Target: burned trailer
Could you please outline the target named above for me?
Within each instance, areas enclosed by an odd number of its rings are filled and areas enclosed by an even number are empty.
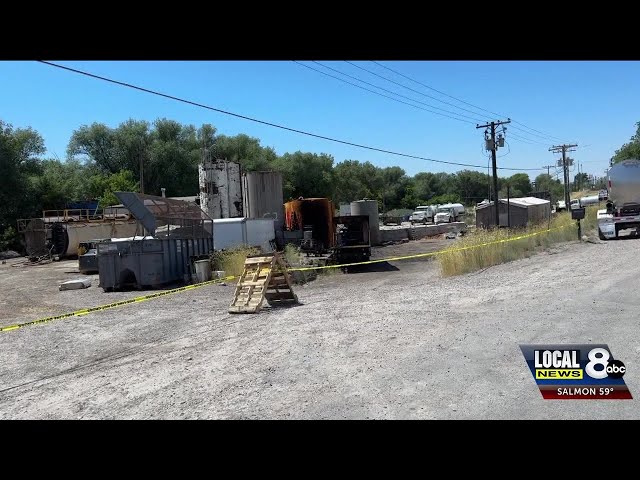
[[[206,258],[213,250],[213,220],[200,209],[195,203],[161,197],[128,192],[116,192],[116,195],[141,225],[145,234],[128,238],[102,241],[97,244],[99,275],[99,286],[107,291],[129,287],[140,289],[155,287],[175,282],[192,283],[196,277],[194,262]]]
[[[327,198],[301,198],[284,203],[285,211],[285,238],[287,237],[286,232],[298,232],[301,239],[300,248],[302,252],[309,254],[322,255],[329,251],[333,247],[334,237],[334,227],[335,223],[333,222],[334,212],[333,203]]]
[[[338,264],[345,264],[368,261],[371,255],[369,215],[350,215],[334,217],[333,221],[335,234],[335,243],[332,249],[332,256],[334,261]]]

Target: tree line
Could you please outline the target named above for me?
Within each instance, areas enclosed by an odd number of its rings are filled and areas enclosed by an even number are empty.
[[[338,162],[329,154],[297,151],[278,155],[273,148],[261,145],[260,139],[243,134],[232,136],[219,134],[213,125],[204,124],[198,128],[161,117],[153,122],[130,119],[113,128],[99,122],[81,126],[72,133],[64,161],[46,157],[44,138],[33,128],[16,128],[0,119],[0,177],[4,186],[0,190],[0,250],[8,248],[20,249],[15,229],[17,219],[38,216],[43,209],[62,209],[71,201],[98,200],[101,207],[118,203],[113,191],[140,191],[140,169],[143,169],[143,189],[146,194],[159,195],[164,187],[168,196],[188,196],[198,194],[198,166],[205,148],[215,157],[240,163],[245,171],[275,170],[283,173],[284,200],[301,197],[329,197],[336,203],[366,198],[378,200],[382,212],[399,208],[412,209],[421,204],[457,202],[473,205],[488,197],[491,177],[483,172],[464,170],[454,173],[421,172],[411,177],[400,167],[378,167],[369,162],[350,159]],[[507,185],[513,197],[530,194],[533,188],[528,174],[519,173],[498,179],[500,195],[505,197]],[[555,199],[562,197],[562,186],[559,179],[543,174],[535,178],[536,190],[549,190]],[[640,137],[636,133],[635,146]]]

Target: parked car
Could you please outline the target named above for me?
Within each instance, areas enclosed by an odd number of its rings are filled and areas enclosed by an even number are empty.
[[[608,190],[606,189],[601,189],[598,195],[600,201],[607,200],[608,200]]]

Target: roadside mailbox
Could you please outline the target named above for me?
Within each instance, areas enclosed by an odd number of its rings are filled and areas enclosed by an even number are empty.
[[[580,207],[571,210],[572,219],[576,220],[580,220],[585,218],[585,207]]]
[[[572,219],[576,220],[578,229],[578,240],[581,241],[582,239],[581,225],[580,220],[585,218],[585,207],[577,207],[579,208],[572,209],[571,212]]]

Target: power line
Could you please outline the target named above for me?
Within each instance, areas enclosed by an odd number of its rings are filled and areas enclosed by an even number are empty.
[[[346,61],[344,62],[377,77],[421,95],[453,107],[473,114],[477,116],[478,112],[473,111],[445,101],[419,91],[370,70],[350,61]],[[549,137],[533,134],[516,126],[512,125],[511,129],[517,129],[525,134],[534,136],[545,139]],[[467,118],[471,118],[478,121],[477,117],[469,117],[461,114],[457,114]],[[536,140],[522,137],[524,139],[534,142]],[[327,68],[331,68],[324,65]],[[512,123],[518,123],[517,121]],[[442,109],[443,110],[449,112],[449,111]]]
[[[524,137],[523,138],[521,134],[516,134],[512,132],[511,131],[511,136],[523,142],[535,145],[535,144],[542,145],[546,147],[548,146],[548,144],[538,141],[539,140],[528,139]]]
[[[308,136],[368,150],[374,151],[407,158],[419,159],[431,162],[484,169],[484,166],[455,162],[440,160],[383,149],[338,139],[281,125],[213,107],[193,101],[160,92],[142,87],[129,83],[116,80],[77,69],[42,60],[37,62],[71,72],[110,83],[122,86],[183,103],[253,122]],[[511,168],[501,167],[502,170],[525,171],[539,171],[541,168]]]
[[[374,84],[365,81],[319,62],[312,61],[320,66],[355,80],[409,100],[415,102],[420,103],[439,110],[466,118],[473,119],[478,121],[477,117],[472,117],[447,110],[397,93]],[[413,107],[460,121],[465,121],[444,114],[410,104],[404,101],[396,99],[353,83],[317,69],[297,61],[293,62],[307,68],[340,81],[364,90]],[[514,140],[533,145],[537,144],[547,147],[548,144],[535,139],[523,137],[522,134],[513,134]],[[402,85],[361,67],[348,61],[344,61],[368,72],[402,86]],[[409,89],[418,93],[422,93],[413,89]],[[530,134],[522,129],[518,129],[523,131],[527,134]],[[443,102],[447,104],[456,106],[447,102]],[[464,109],[466,112],[471,110]],[[426,95],[430,98],[436,98]]]
[[[316,61],[311,61],[323,67],[355,80],[365,84],[379,89],[408,100],[437,109],[448,113],[476,121],[482,121],[476,117],[472,117],[435,106],[400,94],[371,83],[363,80],[359,78],[348,74],[336,69],[329,66]]]
[[[388,78],[381,75],[356,64],[350,61],[344,61],[347,63],[370,74],[383,79],[389,82],[402,87],[418,94],[445,104],[473,114],[478,116],[478,113],[468,109],[458,106],[454,104],[437,98],[414,89]],[[478,120],[475,117],[474,120]]]
[[[454,112],[434,106],[430,104],[416,100],[411,98],[397,93],[379,86],[365,81],[336,69],[329,66],[316,61],[311,61],[325,68],[355,80],[390,93],[417,103],[420,103],[436,109],[462,117],[467,118],[478,121],[482,121],[476,117],[472,117]],[[450,117],[452,116],[447,115],[414,105],[401,100],[396,99],[389,96],[369,89],[353,83],[343,79],[317,69],[310,66],[294,60],[294,63],[298,64],[314,71],[348,84],[364,90],[407,105],[423,110],[440,115],[460,121],[465,121],[458,118]],[[533,144],[537,143],[546,147],[549,145],[538,141],[539,140],[525,138],[525,137],[514,135],[514,138],[518,139],[523,142]],[[359,68],[357,65],[353,64],[355,66]],[[429,98],[435,98],[434,96]],[[473,123],[471,122],[465,122],[468,123]],[[369,70],[363,69],[367,71]],[[410,89],[414,91],[416,90]],[[444,102],[448,104],[450,103]]]
[[[455,117],[441,113],[418,106],[395,98],[375,91],[348,81],[334,75],[322,71],[300,62],[294,60],[293,62],[314,71],[361,89],[406,105],[449,118],[459,121],[471,124],[474,124],[474,122]],[[336,70],[314,61],[316,63],[326,68],[336,71]],[[419,103],[424,103],[411,99],[409,100]],[[377,88],[381,88],[374,85],[373,86]],[[437,106],[432,108],[438,108]]]
[[[450,113],[456,114],[466,118],[470,118],[477,121],[482,121],[477,118],[478,112],[473,111],[424,93],[372,71],[353,62],[344,60],[345,62],[357,68],[377,77],[421,95],[453,107],[476,115],[476,117],[472,117],[454,112],[421,102],[419,102],[434,108]],[[327,68],[349,77],[389,92],[395,93],[364,81],[340,71],[317,62],[313,62]],[[512,125],[512,128],[524,133],[526,135],[547,139],[548,137],[537,135],[516,126]],[[521,139],[536,142],[536,139],[523,137],[521,132]],[[405,98],[409,98],[396,93],[395,94]],[[418,100],[410,99],[414,102]],[[544,146],[548,146],[545,142]]]
[[[376,61],[371,61],[375,64],[411,81],[440,94],[453,99],[467,105],[477,109],[488,113],[496,117],[506,117],[504,115],[494,112],[488,110],[470,103],[441,91],[434,88],[397,71],[380,63]],[[512,121],[513,122],[535,132],[536,132],[546,136],[542,138],[550,138],[560,140],[559,138],[544,133],[534,129],[520,122]],[[518,128],[513,126],[512,126],[512,128]]]

